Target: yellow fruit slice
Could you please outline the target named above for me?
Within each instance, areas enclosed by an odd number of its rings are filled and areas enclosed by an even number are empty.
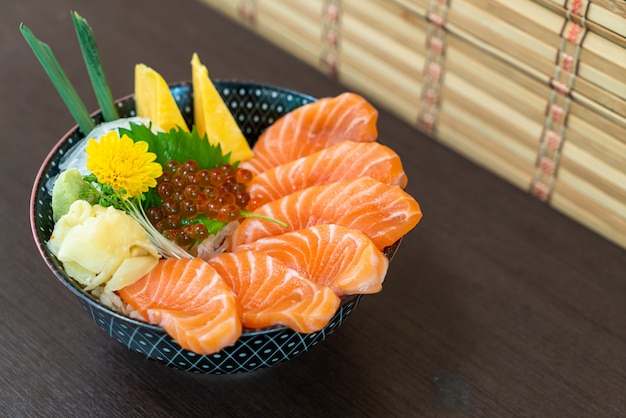
[[[137,116],[150,119],[153,123],[167,132],[172,128],[178,126],[188,132],[189,130],[166,82],[161,75],[151,68],[143,64],[137,64],[135,67],[135,101]]]
[[[192,69],[192,79],[194,95],[194,123],[201,137],[207,134],[209,141],[213,144],[220,143],[224,154],[231,152],[231,161],[243,161],[252,157],[253,153],[233,116],[209,77],[207,68],[201,64],[198,55],[194,53],[191,61]]]

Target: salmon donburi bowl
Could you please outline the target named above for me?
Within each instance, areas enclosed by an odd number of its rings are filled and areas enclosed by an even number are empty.
[[[336,330],[360,302],[362,295],[381,292],[389,263],[403,238],[423,217],[418,202],[405,191],[408,180],[398,154],[378,141],[377,111],[365,98],[350,92],[320,99],[279,87],[236,81],[213,82],[196,52],[191,59],[191,81],[171,85],[155,70],[142,63],[135,64],[134,94],[114,101],[92,33],[85,19],[73,11],[72,18],[100,111],[90,115],[48,46],[23,25],[19,28],[78,124],[55,145],[39,170],[31,195],[31,229],[41,256],[63,285],[74,294],[99,328],[132,351],[165,365],[197,373],[227,374],[248,372],[278,364],[312,348]]]
[[[206,253],[171,234],[183,226],[157,228],[184,252],[165,257],[149,243],[138,245],[136,236],[128,253],[138,255],[110,275],[109,281],[97,281],[112,264],[105,262],[95,274],[81,274],[92,261],[76,266],[71,261],[77,247],[85,248],[103,232],[88,229],[88,221],[109,215],[113,208],[74,202],[65,205],[62,216],[56,213],[59,199],[52,190],[83,146],[86,136],[77,125],[58,142],[44,162],[34,184],[31,199],[31,227],[41,256],[60,281],[72,292],[100,329],[136,353],[169,366],[198,373],[228,374],[246,372],[273,366],[311,349],[334,332],[357,306],[363,294],[380,292],[388,265],[403,237],[422,218],[418,204],[403,191],[407,181],[396,154],[373,139],[348,142],[323,138],[325,145],[302,143],[302,154],[287,155],[291,150],[277,151],[272,141],[299,135],[298,129],[317,129],[304,112],[309,108],[318,111],[328,106],[327,111],[346,102],[349,107],[371,106],[356,95],[348,94],[318,100],[293,90],[251,83],[228,81],[213,83],[254,155],[237,163],[233,176],[246,174],[247,197],[241,218],[221,221],[232,230]],[[198,103],[194,101],[194,84],[187,82],[167,86],[187,128],[195,126]],[[375,157],[360,166],[352,162],[349,170],[331,170],[333,166],[345,167],[347,145]],[[136,94],[116,101],[120,120],[137,117]],[[165,164],[156,178],[156,191],[176,164]],[[127,233],[115,230],[114,246],[124,248]],[[378,201],[363,209],[351,208],[350,201]],[[126,283],[123,272],[142,271],[132,283]],[[96,126],[107,126],[100,111],[93,116]],[[310,210],[304,217],[319,220],[308,224],[296,214]],[[67,233],[59,224],[81,224]],[[141,128],[117,128],[132,135]],[[212,191],[211,186],[201,187],[196,192]],[[71,243],[68,236],[84,234]],[[151,205],[142,208],[150,217]],[[306,202],[304,207],[293,210],[300,202]],[[362,126],[372,123],[363,118]],[[81,223],[81,216],[89,219]]]

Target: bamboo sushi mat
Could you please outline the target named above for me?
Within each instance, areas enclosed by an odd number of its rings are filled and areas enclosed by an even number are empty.
[[[201,0],[354,90],[363,94],[432,137],[626,249],[626,2],[614,0],[206,0]]]

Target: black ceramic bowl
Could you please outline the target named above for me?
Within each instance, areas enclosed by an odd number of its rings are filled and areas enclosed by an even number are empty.
[[[35,241],[44,260],[57,277],[77,298],[99,328],[128,348],[148,358],[169,366],[198,373],[227,374],[248,372],[278,364],[312,348],[339,327],[360,301],[361,295],[345,297],[338,311],[325,328],[312,334],[300,334],[286,327],[277,327],[254,330],[245,330],[237,342],[212,355],[200,355],[181,348],[162,328],[129,318],[112,311],[82,289],[64,270],[62,265],[45,245],[55,227],[52,219],[51,198],[47,188],[47,181],[59,174],[58,161],[83,137],[78,127],[73,127],[54,147],[44,162],[37,176],[31,195],[31,226]],[[231,110],[250,144],[254,144],[260,133],[284,114],[300,106],[315,101],[313,97],[283,88],[242,82],[215,82],[218,90]],[[193,114],[193,92],[189,82],[171,85],[171,90],[187,122],[191,125]],[[129,96],[116,102],[121,117],[135,116],[135,106],[133,97]],[[96,123],[102,123],[102,115],[96,112],[94,119]],[[391,258],[396,249],[397,244],[385,252]]]

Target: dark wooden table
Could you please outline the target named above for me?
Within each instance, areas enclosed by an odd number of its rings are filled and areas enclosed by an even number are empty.
[[[138,356],[101,332],[47,268],[36,251],[29,228],[29,196],[33,179],[47,152],[74,122],[18,31],[22,21],[49,44],[92,111],[96,108],[68,12],[75,7],[93,26],[115,97],[133,92],[133,65],[141,61],[157,69],[169,81],[190,79],[190,56],[197,50],[214,78],[251,80],[286,86],[318,97],[342,93],[346,88],[193,0],[111,0],[99,2],[8,0],[0,2],[0,191],[1,272],[0,309],[0,416],[123,416],[127,417],[206,416],[580,416],[593,417],[626,416],[626,252],[426,137],[382,110],[378,127],[385,142],[402,155],[410,181],[408,189],[421,203],[425,219],[406,239],[392,265],[382,293],[364,298],[349,320],[323,344],[285,364],[242,376],[202,376],[170,369]]]

